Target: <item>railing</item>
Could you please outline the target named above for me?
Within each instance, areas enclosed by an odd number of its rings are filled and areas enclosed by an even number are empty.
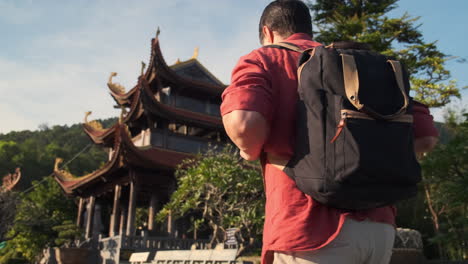
[[[156,250],[176,250],[196,248],[197,249],[208,249],[209,240],[178,239],[165,237],[156,237],[134,236],[123,236],[121,239],[120,249],[145,250],[153,249]]]
[[[121,236],[113,236],[115,237],[100,238],[98,243],[99,245],[99,249],[103,249],[118,248],[121,246]]]
[[[190,136],[168,132],[166,135],[162,129],[157,129],[152,131],[151,138],[151,145],[176,151],[180,152],[189,153],[202,153],[207,151],[211,145],[212,148],[216,147],[220,150],[224,148],[224,144],[222,143],[211,140],[200,138],[194,136]]]

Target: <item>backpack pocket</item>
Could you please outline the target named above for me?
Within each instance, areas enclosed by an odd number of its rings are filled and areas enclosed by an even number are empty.
[[[337,146],[335,149],[335,174],[332,176],[337,183],[342,183],[356,185],[410,185],[415,184],[420,181],[420,168],[415,156],[413,144],[412,116],[408,115],[403,115],[399,119],[392,121],[383,121],[370,118],[359,112],[346,110],[342,110],[343,117],[345,124],[342,133],[335,142]]]

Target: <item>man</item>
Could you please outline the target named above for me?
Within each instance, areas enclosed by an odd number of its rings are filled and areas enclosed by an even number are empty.
[[[264,172],[266,199],[266,207],[263,240],[262,263],[388,263],[391,256],[395,231],[395,208],[390,206],[354,212],[340,210],[317,203],[309,196],[298,190],[293,180],[269,162],[274,159],[288,160],[293,154],[297,93],[297,63],[300,53],[289,50],[269,47],[262,47],[241,58],[232,73],[231,85],[224,91],[221,112],[227,133],[240,150],[241,156],[247,160],[258,160],[264,151],[269,155],[261,160]],[[284,41],[296,45],[302,49],[314,47],[322,44],[312,41],[312,29],[310,13],[306,5],[298,0],[278,0],[271,3],[265,8],[259,23],[260,42],[264,46]],[[433,130],[432,119],[424,107],[419,105],[415,119],[415,129],[420,128],[427,130],[418,133],[420,145],[416,139],[415,145],[424,147],[426,151],[432,147],[437,133]]]

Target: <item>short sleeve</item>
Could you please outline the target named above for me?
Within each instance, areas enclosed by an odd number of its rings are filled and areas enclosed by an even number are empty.
[[[241,110],[254,111],[260,113],[270,124],[273,116],[273,98],[274,94],[272,90],[271,79],[270,75],[265,66],[254,50],[253,52],[240,58],[232,73],[231,83],[225,90],[222,95],[221,115],[225,115],[235,110]]]
[[[414,137],[416,138],[427,137],[431,136],[432,137],[438,137],[439,133],[434,124],[433,117],[430,113],[429,108],[425,105],[418,102],[414,102],[413,109],[413,113],[414,121],[413,125],[414,129]]]

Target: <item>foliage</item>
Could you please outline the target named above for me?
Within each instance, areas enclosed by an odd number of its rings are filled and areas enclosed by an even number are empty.
[[[233,155],[233,147],[228,147],[219,152],[213,149],[201,155],[195,159],[185,161],[177,170],[178,188],[173,194],[170,201],[157,216],[158,220],[163,221],[171,212],[173,217],[178,218],[190,216],[192,226],[199,228],[206,224],[212,231],[212,244],[223,242],[226,229],[231,228],[239,228],[240,250],[251,249],[260,239],[264,216],[263,211],[264,203],[262,178],[258,169],[240,159],[237,155]]]
[[[7,134],[0,134],[0,177],[20,166],[22,177],[16,189],[21,190],[19,194],[20,199],[14,219],[13,226],[8,226],[10,222],[2,220],[8,216],[1,211],[0,216],[1,220],[0,233],[2,239],[8,240],[5,248],[0,250],[0,263],[11,263],[18,261],[25,263],[26,259],[32,262],[39,256],[44,246],[54,246],[64,241],[54,241],[58,234],[58,230],[53,230],[54,226],[63,224],[65,220],[74,221],[76,209],[73,201],[64,198],[60,188],[53,178],[44,176],[52,174],[55,157],[61,157],[66,161],[70,160],[92,142],[83,131],[81,124],[69,126],[53,126],[41,125],[39,131],[14,131]],[[82,175],[90,172],[100,167],[102,163],[106,161],[107,155],[102,148],[92,145],[87,151],[82,153],[65,168],[72,171],[77,175]],[[116,122],[115,118],[101,121],[105,128]],[[0,203],[0,211],[5,208],[4,204]],[[8,233],[4,233],[5,228],[11,229]]]
[[[73,221],[69,220],[66,220],[61,224],[52,228],[58,234],[58,238],[56,239],[55,240],[55,245],[59,247],[70,247],[73,245],[74,241],[82,237],[82,231]]]
[[[52,228],[68,220],[75,220],[76,207],[73,201],[64,197],[60,188],[56,182],[52,177],[46,177],[44,182],[40,184],[34,183],[36,187],[29,193],[23,195],[21,202],[18,206],[13,227],[7,235],[10,240],[7,247],[1,251],[0,263],[7,263],[12,256],[19,255],[32,262],[41,254],[43,248],[47,246],[56,246],[54,240],[59,234]]]
[[[343,40],[350,40],[367,43],[376,51],[395,57],[404,62],[411,76],[412,89],[415,93],[415,99],[432,107],[442,106],[448,104],[452,96],[461,97],[455,80],[450,79],[450,73],[444,65],[450,57],[438,50],[435,42],[425,42],[419,28],[418,17],[412,17],[406,13],[398,18],[391,18],[386,15],[396,7],[397,0],[316,0],[314,4],[310,5],[314,15],[313,23],[318,30],[315,40],[328,44],[334,41]]]
[[[422,165],[424,177],[424,193],[426,197],[426,204],[429,210],[434,230],[434,235],[429,241],[437,245],[438,252],[441,257],[457,260],[468,257],[468,194],[466,191],[468,188],[468,114],[466,113],[459,115],[465,117],[463,121],[458,123],[456,119],[459,119],[455,113],[451,112],[447,119],[446,125],[451,132],[452,137],[447,144],[441,144],[432,152],[425,157],[422,161]]]
[[[80,124],[69,126],[54,126],[50,128],[45,126],[39,131],[16,131],[5,134],[0,134],[0,177],[12,171],[17,167],[21,167],[22,178],[18,186],[20,190],[24,190],[31,186],[32,180],[39,180],[53,171],[54,162],[56,157],[60,157],[67,161],[84,148],[91,142]],[[90,149],[75,159],[67,168],[68,169],[78,175],[86,174],[98,168],[107,158],[106,153],[99,147],[93,145]],[[116,120],[114,119],[108,119],[103,121],[103,125],[108,126]]]
[[[4,241],[6,238],[5,236],[12,226],[16,211],[16,208],[19,201],[19,197],[16,193],[8,191],[2,191],[0,188],[0,242]]]

